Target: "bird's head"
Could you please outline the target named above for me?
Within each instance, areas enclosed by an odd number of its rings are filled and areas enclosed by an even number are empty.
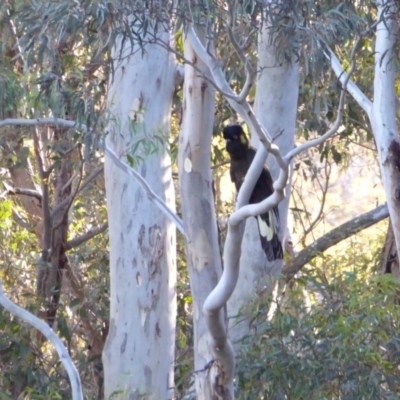
[[[226,149],[230,155],[234,157],[238,157],[242,156],[249,147],[249,142],[247,137],[245,133],[240,125],[231,125],[223,128],[223,136],[226,141]]]

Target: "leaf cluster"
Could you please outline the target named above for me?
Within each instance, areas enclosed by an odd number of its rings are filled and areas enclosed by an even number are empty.
[[[284,296],[275,303],[276,311],[270,320],[265,317],[270,302],[265,302],[256,308],[252,328],[252,333],[243,339],[237,367],[237,390],[240,398],[291,399],[313,398],[318,399],[397,399],[400,383],[398,372],[400,361],[400,339],[398,334],[400,313],[398,283],[391,275],[371,274],[371,264],[365,264],[358,272],[341,272],[321,279],[322,275],[303,275],[291,289],[287,288]]]

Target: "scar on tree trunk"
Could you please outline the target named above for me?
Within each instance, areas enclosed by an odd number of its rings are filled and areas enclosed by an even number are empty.
[[[396,248],[396,244],[391,222],[389,224],[384,246],[382,252],[381,273],[386,273],[393,274],[396,278],[400,278],[399,261]]]
[[[396,186],[393,194],[395,199],[398,203],[399,205],[400,199],[400,143],[396,140],[392,140],[392,141],[389,147],[389,153],[387,159],[387,160],[390,164],[392,168],[393,177],[396,183]]]

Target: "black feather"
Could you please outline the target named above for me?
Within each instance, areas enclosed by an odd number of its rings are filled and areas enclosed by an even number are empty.
[[[249,142],[241,126],[237,125],[232,125],[224,128],[223,132],[223,136],[226,141],[226,149],[230,156],[231,161],[230,166],[230,177],[235,186],[238,193],[249,168],[255,156],[256,152],[254,148],[250,147]],[[257,217],[257,223],[260,237],[261,245],[269,261],[283,258],[283,252],[281,243],[279,239],[279,231],[280,225],[279,212],[277,207],[273,207],[271,210]],[[273,181],[269,171],[265,165],[250,197],[249,203],[252,204],[261,202],[273,193]]]

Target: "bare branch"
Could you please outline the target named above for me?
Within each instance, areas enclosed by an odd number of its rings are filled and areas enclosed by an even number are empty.
[[[58,160],[51,165],[49,166],[47,170],[44,170],[44,177],[47,178],[49,177],[51,173],[58,163]],[[77,143],[69,149],[64,153],[63,152],[63,157],[67,157],[70,154],[77,148],[80,146],[80,143]]]
[[[343,114],[343,110],[345,95],[350,78],[355,69],[355,53],[361,40],[359,36],[352,50],[351,57],[351,65],[348,73],[346,74],[343,70],[343,77],[339,75],[339,79],[342,83],[342,89],[339,101],[337,117],[331,128],[323,135],[318,138],[309,141],[303,144],[289,152],[285,157],[286,162],[290,162],[294,157],[309,148],[317,146],[325,141],[335,134],[340,125],[342,121]]]
[[[296,257],[290,260],[283,268],[283,273],[287,282],[291,280],[296,273],[300,271],[302,267],[320,254],[341,241],[367,228],[388,217],[389,215],[387,204],[385,204],[380,206],[345,223],[326,234],[298,253]]]
[[[283,196],[281,196],[280,190],[275,190],[273,194],[261,202],[253,204],[248,204],[241,207],[232,214],[229,219],[229,223],[233,225],[238,225],[242,222],[248,218],[252,216],[257,216],[263,214],[265,210],[269,210],[273,207],[277,205],[282,200]]]
[[[196,64],[197,63],[192,62],[186,58],[178,51],[174,48],[168,43],[157,37],[154,37],[154,39],[159,45],[167,50],[173,54],[185,64],[189,65],[198,72],[200,77],[208,82],[217,90],[225,96],[229,97],[231,94],[223,92],[223,90],[218,86],[214,80],[205,75],[202,71]],[[182,82],[184,78],[182,70],[178,67],[175,75],[177,84]]]
[[[96,228],[91,229],[84,234],[78,237],[68,241],[66,244],[66,250],[70,250],[86,242],[96,236],[104,232],[108,229],[108,224],[107,222],[102,225]]]
[[[245,66],[246,70],[246,80],[241,92],[238,97],[237,102],[241,102],[245,101],[250,91],[252,85],[256,76],[256,72],[251,63],[248,57],[244,54],[243,48],[237,42],[230,27],[226,25],[227,33],[228,31],[228,36],[236,51],[239,57]]]
[[[350,80],[348,75],[351,73],[346,73],[343,67],[338,59],[334,53],[329,47],[323,40],[324,39],[320,38],[319,39],[322,45],[324,56],[328,59],[331,64],[333,70],[343,86],[350,93],[354,99],[365,112],[370,115],[372,104],[371,102],[353,81]],[[358,41],[361,39],[358,39],[357,43],[358,45]],[[354,46],[353,52],[355,48]]]
[[[38,200],[41,202],[42,198],[42,196],[39,192],[35,190],[9,186],[6,182],[4,182],[4,186],[5,186],[7,190],[6,190],[5,194],[12,195],[22,195],[36,198]]]
[[[23,320],[41,332],[53,345],[57,352],[62,363],[68,374],[70,381],[72,393],[72,400],[83,400],[82,386],[78,372],[72,361],[72,360],[67,350],[61,340],[47,324],[31,313],[15,304],[5,296],[3,289],[2,283],[0,280],[0,304],[12,314]]]
[[[107,146],[103,140],[100,141],[100,146],[103,147],[104,151],[113,161],[118,167],[139,182],[151,201],[176,225],[180,232],[184,234],[184,229],[182,220],[176,215],[160,197],[156,195],[147,183],[145,179],[127,164],[121,161],[114,151]],[[25,125],[29,126],[42,125],[51,125],[69,127],[79,129],[88,133],[87,127],[83,124],[79,124],[70,120],[50,118],[38,118],[36,119],[6,119],[0,122],[0,128],[9,125]]]
[[[80,129],[87,131],[87,128],[83,125],[77,124],[75,121],[62,119],[52,118],[46,118],[26,119],[8,118],[0,122],[0,128],[7,126],[28,126],[47,125],[67,127],[75,128]]]
[[[208,66],[215,82],[225,96],[232,107],[248,124],[257,134],[260,139],[260,147],[247,174],[238,196],[237,206],[238,210],[229,218],[228,231],[224,251],[225,257],[224,268],[220,281],[204,302],[203,312],[210,336],[210,344],[217,359],[222,365],[227,382],[231,385],[233,381],[234,369],[234,355],[232,346],[227,336],[225,323],[221,311],[235,289],[238,280],[242,238],[243,234],[244,220],[250,215],[256,215],[266,212],[265,208],[275,206],[284,196],[284,189],[286,185],[289,171],[289,167],[282,158],[278,147],[271,143],[271,137],[265,128],[260,125],[250,105],[246,100],[246,92],[249,88],[252,77],[250,64],[246,65],[248,74],[245,87],[240,96],[236,95],[229,85],[217,60],[211,43],[207,51],[201,42],[192,26],[188,28],[187,36],[194,50],[201,60]],[[274,185],[275,193],[262,203],[242,207],[248,200],[263,167],[267,155],[267,151],[272,153],[281,169],[279,177]]]
[[[330,179],[331,166],[327,160],[324,167],[325,173],[325,178],[323,183],[321,183],[317,173],[315,179],[316,180],[322,193],[322,197],[318,202],[319,206],[318,207],[319,209],[316,216],[312,222],[310,217],[308,217],[309,226],[303,231],[301,242],[305,244],[306,237],[321,220],[324,214],[324,210],[329,187]],[[305,209],[305,204],[301,196],[301,200]]]
[[[238,96],[231,88],[227,82],[224,75],[222,70],[215,56],[205,49],[205,48],[198,37],[192,26],[189,26],[187,33],[187,35],[193,48],[196,53],[209,68],[214,80],[217,90],[221,92],[228,100],[238,100]]]
[[[66,211],[68,211],[75,197],[86,187],[104,170],[103,166],[95,169],[81,185],[80,182],[82,181],[83,165],[83,161],[81,158],[81,164],[80,171],[72,176],[69,180],[64,186],[63,190],[79,175],[79,182],[76,186],[76,190],[72,193],[65,199],[54,208],[52,212],[53,217],[62,209],[67,205]]]

